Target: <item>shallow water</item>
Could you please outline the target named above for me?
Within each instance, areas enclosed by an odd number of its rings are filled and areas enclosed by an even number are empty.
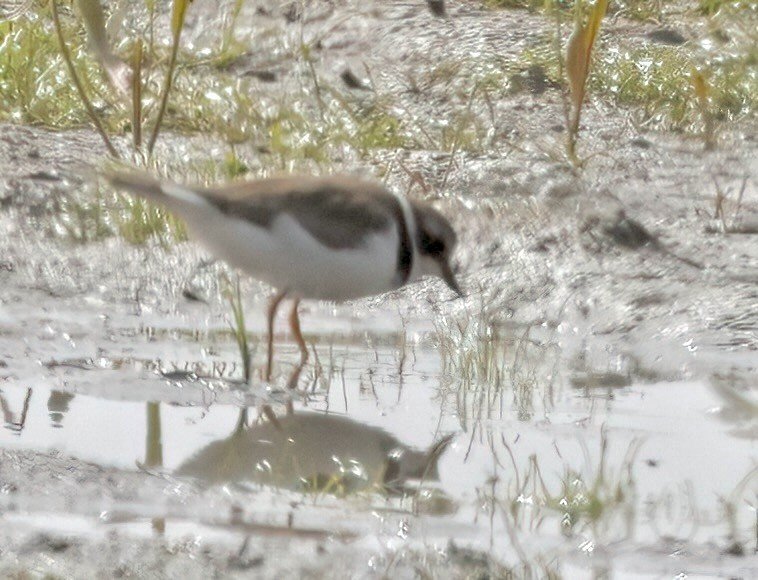
[[[439,334],[446,326],[396,316],[375,306],[361,320],[349,316],[350,306],[324,309],[310,306],[305,325],[321,329],[314,339],[320,366],[307,365],[299,383],[308,393],[295,396],[295,416],[316,413],[353,420],[356,430],[342,440],[328,429],[321,441],[343,463],[361,456],[362,440],[383,432],[394,438],[391,446],[422,451],[449,433],[454,439],[439,459],[439,482],[425,481],[420,489],[435,490],[427,501],[393,500],[405,521],[417,508],[428,515],[415,519],[403,551],[416,543],[442,545],[452,540],[510,565],[559,557],[565,570],[607,569],[626,577],[654,577],[667,566],[651,564],[651,572],[640,571],[627,554],[630,547],[651,555],[677,552],[686,569],[740,570],[748,561],[737,558],[724,562],[716,545],[726,549],[734,539],[749,545],[755,529],[755,498],[758,486],[755,414],[728,414],[728,403],[705,381],[641,382],[632,373],[572,371],[557,345],[561,334],[540,329],[513,329],[507,333],[519,339],[492,338],[485,370],[482,343],[460,341],[456,351]],[[60,321],[53,315],[39,322],[40,336],[50,335],[49,343],[69,345],[67,355],[41,359],[35,379],[17,380],[8,364],[0,391],[5,427],[0,433],[1,448],[58,454],[118,472],[163,474],[180,489],[205,482],[173,473],[214,442],[233,439],[243,401],[250,406],[250,429],[254,429],[258,405],[265,400],[284,418],[282,404],[290,395],[279,388],[245,387],[238,379],[233,342],[222,326],[189,335],[183,327],[127,331],[128,320],[110,312],[110,353],[90,358],[72,320],[83,320],[68,312]],[[126,532],[150,534],[157,516],[167,537],[200,532],[209,512],[186,496],[180,509],[166,505],[160,494],[147,493],[137,502],[108,501],[106,513],[129,515],[106,517]],[[58,525],[45,514],[56,510],[35,486],[13,492],[13,505],[24,505],[26,525],[77,534],[94,533],[101,525],[90,508],[80,508],[83,521]],[[316,520],[314,529],[327,536],[344,532],[344,520],[334,520],[333,488],[326,488],[313,498],[313,514],[301,509],[300,521]],[[351,533],[375,535],[375,525],[361,520],[364,509],[390,501],[363,491],[358,505],[347,498]],[[296,349],[281,337],[277,342],[280,385],[295,361]],[[232,501],[269,493],[259,478],[248,477],[255,487],[223,486]],[[269,516],[279,521],[288,508],[276,501],[269,506]],[[725,501],[735,509],[735,537],[731,539]],[[234,526],[222,517],[221,535],[232,542]],[[326,517],[317,517],[319,503],[329,506]],[[480,369],[462,366],[476,356]],[[251,309],[251,326],[261,322]],[[593,500],[599,512],[589,516]]]

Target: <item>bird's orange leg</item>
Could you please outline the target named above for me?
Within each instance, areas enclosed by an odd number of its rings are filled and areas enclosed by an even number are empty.
[[[296,298],[294,301],[289,320],[291,330],[300,350],[301,356],[300,364],[296,367],[295,371],[288,382],[288,386],[290,389],[295,388],[301,371],[308,359],[309,354],[307,346],[301,331],[298,310],[300,299]]]
[[[273,359],[274,320],[278,307],[287,294],[287,290],[285,289],[276,294],[269,305],[267,322],[268,324],[268,354],[265,377],[266,382],[270,382],[271,378]]]
[[[291,330],[298,345],[301,353],[301,366],[307,362],[309,355],[307,346],[301,331],[298,311],[300,299],[296,297],[291,311],[289,321]]]

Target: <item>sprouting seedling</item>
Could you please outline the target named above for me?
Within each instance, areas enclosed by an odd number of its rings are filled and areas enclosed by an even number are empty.
[[[566,60],[566,68],[571,100],[571,106],[568,112],[568,134],[567,151],[572,162],[577,163],[576,145],[578,137],[581,114],[586,92],[586,84],[589,73],[594,43],[607,7],[607,0],[598,0],[590,10],[586,22],[584,16],[584,1],[580,0],[575,6],[575,26],[567,45]]]
[[[151,137],[148,146],[148,154],[152,154],[156,141],[158,137],[165,112],[167,108],[169,94],[171,90],[177,59],[181,34],[184,27],[186,16],[186,12],[191,0],[174,0],[172,9],[171,28],[173,39],[171,52],[168,69],[165,78],[161,101],[158,113]]]
[[[233,316],[230,326],[239,349],[243,365],[243,372],[245,381],[249,384],[251,379],[251,355],[245,321],[241,295],[239,278],[238,276],[234,285],[225,275],[222,280],[224,287],[223,292],[230,305]]]

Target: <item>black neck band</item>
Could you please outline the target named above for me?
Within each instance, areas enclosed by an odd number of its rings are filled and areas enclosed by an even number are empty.
[[[399,238],[397,262],[397,278],[399,282],[398,287],[402,286],[409,281],[413,265],[413,243],[410,237],[409,229],[406,220],[405,212],[403,210],[402,203],[398,198],[397,203],[397,211],[396,216],[398,220],[398,230]]]

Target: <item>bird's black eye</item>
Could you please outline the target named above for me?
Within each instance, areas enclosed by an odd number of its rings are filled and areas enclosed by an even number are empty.
[[[444,254],[445,250],[445,245],[443,241],[439,239],[426,239],[424,246],[425,252],[430,255],[440,255]]]

